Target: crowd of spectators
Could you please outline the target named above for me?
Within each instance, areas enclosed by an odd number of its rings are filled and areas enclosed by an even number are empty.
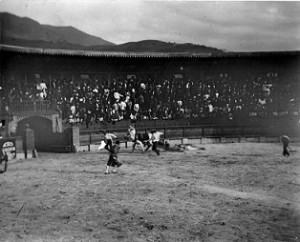
[[[125,75],[115,76],[110,79],[89,79],[69,80],[65,79],[39,80],[35,82],[25,82],[18,80],[7,81],[1,88],[2,113],[8,112],[11,103],[15,101],[19,102],[43,100],[56,100],[63,119],[68,122],[84,122],[88,128],[89,123],[102,121],[115,122],[125,119],[130,119],[134,122],[143,119],[167,119],[200,118],[236,119],[242,117],[269,116],[299,115],[299,93],[300,87],[296,76],[289,76],[275,72],[241,75],[226,73],[218,73],[208,77],[204,80],[187,78],[181,75],[174,75],[167,77],[160,77],[149,75]]]

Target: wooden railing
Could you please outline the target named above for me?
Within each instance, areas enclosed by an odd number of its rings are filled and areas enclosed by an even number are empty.
[[[10,108],[12,112],[17,112],[21,113],[30,112],[42,112],[53,111],[57,110],[57,105],[56,100],[44,100],[42,101],[27,101],[17,102],[13,102],[10,104]]]
[[[265,125],[205,125],[183,126],[156,127],[156,130],[164,133],[162,139],[177,139],[192,138],[190,139],[205,137],[247,137],[278,137],[283,134],[287,134],[291,137],[300,137],[300,124],[296,124],[292,126],[276,127],[272,127]],[[80,144],[83,145],[99,144],[104,137],[103,133],[100,130],[96,131],[80,131]],[[121,129],[117,128],[106,130],[109,132],[116,134],[119,140],[124,141],[124,136],[126,132],[126,129]],[[145,128],[138,128],[137,131],[142,133],[145,132]],[[148,128],[148,132],[150,131]]]

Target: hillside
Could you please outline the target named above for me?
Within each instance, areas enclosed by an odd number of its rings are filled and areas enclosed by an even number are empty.
[[[87,34],[71,26],[65,27],[61,27],[41,24],[34,20],[25,17],[21,17],[8,13],[0,13],[1,34],[0,43],[2,44],[26,47],[55,49],[78,50],[101,51],[130,52],[166,52],[197,53],[223,53],[223,51],[216,48],[204,46],[205,45],[197,45],[189,43],[181,44],[160,41],[158,40],[146,40],[135,42],[130,42],[118,45],[116,45],[101,38]]]
[[[89,50],[96,50],[100,51],[105,50],[113,51],[128,52],[187,52],[192,53],[190,52],[197,53],[223,53],[223,51],[216,48],[208,47],[201,45],[197,45],[189,43],[181,44],[166,42],[155,40],[142,40],[144,41],[134,42],[129,42],[124,44],[106,47],[100,46],[91,46],[86,48]]]
[[[43,25],[29,18],[24,17],[20,17],[7,13],[0,13],[1,31],[1,43],[7,43],[10,41],[15,41],[21,44],[24,42],[26,47],[33,40],[33,44],[37,42],[47,42],[51,43],[58,48],[65,45],[77,45],[81,46],[102,45],[110,46],[114,44],[105,40],[104,39],[87,34],[75,28],[70,26],[64,27],[59,27],[47,25]]]

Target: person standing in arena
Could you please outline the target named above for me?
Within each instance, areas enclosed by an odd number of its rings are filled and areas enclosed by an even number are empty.
[[[118,161],[118,155],[120,148],[120,142],[117,140],[115,144],[115,146],[114,144],[110,150],[109,158],[107,164],[105,174],[109,174],[109,171],[110,167],[116,168],[114,167],[119,167],[123,164],[122,163]],[[112,173],[116,173],[116,171],[117,170],[113,169]]]
[[[113,139],[115,139],[118,137],[115,134],[109,133],[106,131],[104,131],[104,140],[106,144],[104,148],[110,152],[111,148],[112,150],[113,143]]]
[[[157,131],[153,130],[152,130],[151,133],[152,149],[158,156],[160,155],[160,151],[158,149],[158,143],[160,139],[160,136],[164,133],[160,132]]]
[[[289,146],[289,142],[290,140],[288,136],[286,135],[282,135],[281,137],[281,141],[283,144],[283,154],[284,156],[288,156],[290,155],[288,150]]]

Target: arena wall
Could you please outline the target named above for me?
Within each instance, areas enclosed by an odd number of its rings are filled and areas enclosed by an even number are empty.
[[[233,126],[193,126],[163,127],[156,127],[156,130],[164,133],[162,140],[167,140],[171,145],[180,144],[205,144],[228,143],[245,143],[249,142],[264,143],[280,142],[280,136],[283,134],[287,134],[290,136],[291,142],[300,142],[300,124],[292,126],[294,127],[289,126],[281,127],[275,130],[273,128],[273,133],[270,132],[269,127],[265,126],[248,126],[244,125],[231,127]],[[81,132],[80,137],[80,145],[75,149],[78,151],[96,151],[101,141],[104,137],[100,130],[96,132]],[[116,134],[118,138],[122,143],[123,148],[130,148],[133,143],[124,139],[126,129],[107,129],[107,131]],[[145,132],[145,128],[138,128],[137,131],[142,133]],[[140,124],[139,126],[145,126]],[[263,134],[268,134],[267,136]]]

